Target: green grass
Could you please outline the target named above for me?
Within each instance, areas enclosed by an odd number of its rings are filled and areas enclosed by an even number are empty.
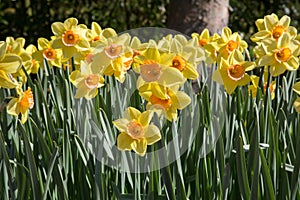
[[[105,88],[99,89],[99,95],[91,101],[73,99],[75,89],[68,79],[69,72],[56,68],[47,68],[35,77],[29,77],[28,85],[33,89],[35,104],[28,121],[23,125],[18,119],[7,114],[4,108],[0,114],[0,196],[5,199],[169,199],[300,199],[300,181],[299,177],[300,161],[300,118],[293,108],[293,102],[296,96],[291,89],[297,78],[297,72],[291,72],[277,78],[276,98],[271,100],[269,90],[265,95],[260,87],[256,98],[250,98],[246,87],[238,87],[230,97],[208,78],[204,67],[202,81],[197,83],[200,92],[194,95],[190,82],[186,83],[185,90],[192,98],[192,104],[180,113],[181,117],[176,123],[164,123],[162,128],[164,140],[148,149],[150,151],[162,147],[178,133],[189,146],[181,157],[174,146],[174,154],[180,158],[162,169],[143,173],[131,173],[112,168],[99,161],[85,144],[85,140],[89,137],[88,133],[106,134],[112,142],[118,134],[111,123],[126,108],[123,102],[137,107],[142,107],[138,95],[127,89],[109,76]],[[134,87],[135,81],[134,73],[130,73],[124,85]],[[0,93],[0,101],[11,95],[11,91],[1,88]],[[75,107],[75,103],[86,106],[87,111],[91,111],[90,115]],[[169,157],[160,157],[156,162],[161,162]],[[82,133],[87,133],[86,138],[82,137]],[[185,132],[192,127],[191,133]],[[218,123],[225,126],[217,126]],[[99,140],[101,146],[103,141]]]

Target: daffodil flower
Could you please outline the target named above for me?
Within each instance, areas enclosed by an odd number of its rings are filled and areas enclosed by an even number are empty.
[[[259,86],[258,87],[259,81],[259,77],[258,77],[254,75],[250,76],[250,79],[252,83],[252,85],[249,85],[248,88],[249,95],[251,94],[254,99],[257,95],[257,90]],[[270,95],[271,93],[271,97],[272,101],[275,97],[276,81],[272,81],[270,85],[269,84]],[[266,93],[267,85],[266,79],[264,82],[264,93]]]
[[[114,29],[110,28],[108,28],[102,29],[100,25],[96,22],[92,22],[91,26],[91,30],[90,28],[87,33],[87,37],[90,43],[91,47],[95,47],[107,40],[107,38],[114,37],[118,36],[117,35],[116,31]]]
[[[51,27],[53,32],[56,37],[53,41],[52,47],[55,49],[62,49],[64,58],[68,59],[72,57],[78,50],[81,51],[87,50],[90,46],[90,45],[86,36],[87,28],[85,25],[81,24],[78,25],[78,20],[75,18],[69,18],[64,21],[64,23],[60,22],[54,22]]]
[[[18,86],[18,84],[14,77],[12,75],[13,73],[17,73],[19,70],[22,64],[22,61],[20,57],[16,55],[12,54],[6,53],[7,45],[5,42],[1,41],[0,44],[0,87],[9,88],[14,88]]]
[[[205,53],[205,60],[204,60],[206,64],[211,64],[216,62],[217,58],[217,54],[218,54],[216,46],[218,46],[213,44],[216,43],[216,42],[220,37],[221,36],[216,33],[214,35],[210,36],[209,31],[208,29],[204,29],[201,33],[200,36],[198,33],[194,33],[190,36],[192,36],[192,38],[196,38],[198,41],[199,46],[204,49]]]
[[[168,121],[177,120],[178,114],[177,110],[181,110],[183,109],[190,104],[191,100],[189,96],[184,92],[183,91],[179,91],[179,86],[177,85],[169,88],[165,88],[161,89],[166,92],[165,93],[164,95],[153,93],[151,90],[147,89],[143,89],[143,92],[140,91],[140,95],[148,102],[147,106],[146,106],[148,110],[152,110],[156,111],[159,115],[163,114],[166,118]]]
[[[101,74],[98,68],[92,68],[91,64],[85,63],[87,62],[82,61],[81,64],[80,70],[76,70],[71,73],[70,78],[70,79],[72,83],[77,89],[75,96],[75,98],[79,98],[84,97],[88,99],[94,98],[98,93],[98,88],[104,86],[104,79]]]
[[[285,32],[289,33],[292,38],[295,38],[297,34],[297,29],[294,27],[290,26],[290,17],[289,17],[285,15],[281,18],[279,20],[277,15],[273,13],[274,14],[268,15],[266,15],[263,19],[259,19],[256,21],[256,25],[258,29],[258,32],[254,34],[250,39],[254,42],[260,42],[265,39],[270,38],[277,40],[281,37],[284,32]]]
[[[242,40],[240,35],[236,32],[232,33],[231,29],[227,27],[226,27],[222,29],[222,33],[220,38],[216,41],[217,43],[217,48],[219,53],[217,59],[219,62],[221,58],[227,59],[230,54],[235,50],[240,50],[238,51],[242,52],[248,47],[247,43],[243,40]]]
[[[179,70],[174,67],[170,67],[176,55],[169,53],[160,53],[157,48],[147,48],[142,54],[135,57],[135,62],[139,64],[133,69],[140,74],[137,81],[137,87],[140,93],[144,93],[148,90],[155,94],[158,98],[166,98],[166,94],[165,89],[166,87],[170,87],[178,85],[182,85],[185,81],[183,74]]]
[[[265,51],[265,55],[259,58],[258,63],[258,65],[263,66],[270,66],[270,72],[272,76],[277,76],[284,73],[287,69],[289,71],[294,71],[298,69],[299,65],[299,61],[298,56],[297,58],[295,54],[299,51],[299,45],[294,43],[291,39],[291,38],[290,34],[285,32],[282,35],[277,41],[274,39],[267,39],[261,42],[262,46]]]
[[[54,49],[52,46],[52,44],[53,40],[50,41],[45,38],[39,38],[38,41],[38,51],[34,52],[33,55],[33,59],[37,60],[43,67],[44,69],[44,60],[45,60],[49,63],[50,67],[54,67],[52,66],[59,67],[59,69],[62,65],[62,50],[60,49]]]
[[[173,38],[170,34],[158,42],[158,49],[163,53],[171,53],[176,55],[172,60],[170,67],[173,67],[177,69],[182,73],[185,78],[190,79],[192,80],[197,79],[198,75],[197,68],[196,68],[200,62],[204,59],[204,52],[198,45],[197,39],[193,38],[189,40],[187,40],[185,36],[181,35],[175,35]]]
[[[32,109],[34,105],[34,101],[33,94],[30,87],[29,87],[24,93],[21,88],[21,84],[17,87],[17,91],[18,97],[16,98],[12,98],[9,102],[7,106],[7,113],[12,115],[17,116],[20,114],[21,114],[21,123],[23,123],[23,124],[27,121],[28,117],[29,109]]]
[[[145,155],[147,149],[147,145],[151,145],[155,143],[161,139],[161,136],[159,128],[153,124],[150,124],[153,115],[153,111],[146,111],[141,113],[140,111],[132,107],[128,107],[123,114],[123,118],[113,121],[114,126],[120,131],[120,133],[117,138],[117,147],[121,150],[125,151],[127,150],[131,150],[135,151],[138,155],[143,156]]]
[[[109,76],[113,75],[120,82],[124,82],[126,73],[130,69],[132,61],[133,53],[129,46],[130,38],[130,34],[123,34],[117,37],[110,37],[104,42],[99,45],[95,48],[95,52],[93,56],[92,66],[94,66],[102,69],[104,75]]]
[[[227,60],[221,58],[219,69],[215,70],[213,74],[213,80],[221,84],[223,84],[228,94],[232,94],[237,86],[242,86],[247,84],[250,82],[250,78],[248,74],[246,72],[251,70],[255,67],[255,63],[253,62],[244,61],[244,57],[241,52],[237,51],[239,50],[234,50]]]
[[[32,58],[30,62],[32,63],[30,63],[30,67],[29,71],[30,73],[34,73],[34,74],[38,73],[39,68],[40,66],[40,62],[38,61],[34,58],[33,59],[33,54],[38,51],[36,46],[32,44],[31,44],[27,46],[25,50]]]

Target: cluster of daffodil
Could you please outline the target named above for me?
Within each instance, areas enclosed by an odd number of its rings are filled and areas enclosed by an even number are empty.
[[[37,39],[38,46],[30,45],[24,49],[25,42],[23,38],[14,39],[9,36],[5,42],[0,42],[0,87],[11,89],[15,88],[18,96],[10,100],[7,107],[8,113],[14,115],[22,115],[21,122],[25,123],[28,117],[28,110],[34,106],[34,99],[30,87],[25,92],[26,74],[36,73],[47,64],[51,67],[69,67],[73,64],[70,80],[76,88],[75,98],[82,98],[91,99],[98,95],[98,91],[105,83],[105,76],[113,76],[119,82],[124,82],[128,71],[133,70],[138,76],[136,85],[140,95],[147,103],[144,113],[132,107],[127,108],[122,119],[117,119],[113,123],[120,132],[116,142],[120,150],[133,150],[140,155],[145,155],[147,145],[153,144],[161,138],[159,129],[151,123],[152,116],[156,113],[170,121],[177,120],[178,112],[190,104],[191,99],[181,88],[187,80],[194,80],[198,78],[197,66],[203,61],[208,65],[217,64],[217,68],[213,73],[213,80],[223,85],[228,94],[232,94],[237,87],[248,85],[248,92],[255,98],[260,78],[267,85],[269,74],[273,77],[283,74],[286,70],[293,71],[299,68],[300,38],[295,27],[290,26],[290,19],[287,15],[279,19],[274,13],[257,20],[256,24],[258,31],[250,39],[258,45],[254,49],[256,59],[252,62],[246,59],[248,45],[237,32],[233,32],[227,27],[223,28],[221,35],[215,34],[211,36],[206,28],[201,34],[193,33],[192,38],[188,39],[182,35],[167,35],[158,41],[150,40],[144,44],[136,37],[132,37],[127,33],[118,35],[112,28],[102,29],[96,22],[92,23],[90,28],[83,24],[78,24],[77,18],[70,18],[63,22],[56,22],[51,25],[53,35],[50,40],[43,38]],[[250,72],[257,67],[264,67],[264,76],[259,77]],[[269,88],[271,92],[276,88],[275,82],[270,81]],[[300,95],[300,83],[296,83],[293,88]],[[300,112],[300,97],[295,103],[296,110]]]
[[[208,64],[217,63],[218,68],[213,75],[213,79],[223,85],[228,94],[232,94],[237,86],[242,86],[251,83],[248,87],[249,94],[256,98],[257,89],[259,86],[259,79],[262,78],[264,85],[264,91],[266,92],[267,84],[271,93],[272,99],[275,97],[274,91],[276,87],[276,81],[272,80],[268,83],[268,74],[270,74],[272,78],[281,75],[287,71],[293,71],[297,70],[299,66],[300,44],[300,35],[297,35],[297,31],[295,27],[290,26],[290,17],[286,16],[286,15],[279,19],[275,13],[270,15],[266,15],[263,19],[259,19],[255,22],[259,32],[252,35],[251,40],[257,44],[254,49],[254,53],[256,57],[254,62],[245,61],[245,56],[248,55],[247,49],[247,44],[237,32],[233,33],[227,27],[222,30],[221,36],[217,34],[210,36],[208,30],[205,29],[200,35],[196,33],[192,34],[192,37],[197,38],[200,46],[205,50],[206,57],[205,62]],[[264,67],[264,75],[261,77],[254,75],[251,71],[257,67]],[[294,90],[300,93],[300,88],[295,86]],[[297,100],[298,104],[300,103],[299,97]]]

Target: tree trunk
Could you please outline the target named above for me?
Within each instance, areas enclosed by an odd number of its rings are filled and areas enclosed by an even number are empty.
[[[211,34],[216,33],[220,34],[223,27],[227,26],[228,22],[229,12],[228,10],[229,6],[229,0],[171,0],[169,5],[168,10],[167,24],[168,28],[173,29],[190,36],[194,32],[201,33],[204,28],[207,28]]]

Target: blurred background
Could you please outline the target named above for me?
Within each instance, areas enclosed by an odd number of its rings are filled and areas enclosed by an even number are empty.
[[[192,32],[199,32],[208,24],[201,22],[202,16],[206,12],[202,10],[204,3],[214,3],[218,4],[228,12],[226,18],[223,22],[231,28],[233,32],[237,31],[243,35],[245,40],[249,42],[250,35],[257,31],[255,25],[255,20],[268,14],[275,13],[280,17],[285,14],[291,17],[291,24],[298,29],[300,18],[300,5],[299,0],[267,0],[263,1],[233,0],[133,0],[112,0],[108,1],[104,0],[71,0],[67,1],[63,0],[6,0],[0,1],[0,32],[1,30],[0,40],[5,40],[6,36],[23,37],[26,39],[26,45],[31,43],[36,44],[37,39],[40,37],[50,38],[52,34],[51,29],[51,23],[58,21],[62,22],[69,17],[76,17],[80,23],[85,23],[89,28],[92,21],[96,21],[103,28],[110,27],[114,28],[118,33],[132,28],[152,26],[159,27],[167,27],[175,29],[174,22],[181,27],[179,19],[185,16],[193,17],[198,20],[198,24],[194,24],[193,29],[186,31],[186,35]],[[214,23],[218,21],[214,19],[210,21],[208,18],[208,23]],[[213,12],[214,6],[210,10],[214,15],[220,11]],[[192,13],[191,8],[196,8]],[[184,30],[177,30],[182,32]]]

